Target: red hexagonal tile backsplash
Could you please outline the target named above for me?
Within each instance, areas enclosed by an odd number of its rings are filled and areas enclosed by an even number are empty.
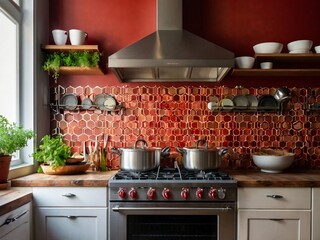
[[[98,110],[65,110],[58,112],[52,111],[51,122],[52,134],[61,133],[66,141],[70,143],[73,151],[81,151],[81,142],[86,142],[87,147],[94,141],[96,136],[100,136],[100,145],[103,145],[101,134],[109,135],[108,150],[108,165],[114,169],[119,168],[119,157],[110,153],[110,148],[132,147],[136,139],[145,139],[150,147],[170,147],[173,153],[176,147],[192,147],[198,139],[206,138],[210,147],[226,147],[230,150],[228,155],[223,162],[222,168],[241,169],[255,168],[251,158],[251,153],[258,148],[268,147],[285,149],[296,154],[296,160],[292,168],[320,168],[320,110],[308,111],[310,106],[318,107],[317,103],[320,103],[320,89],[291,88],[292,99],[283,106],[284,111],[280,113],[272,112],[213,112],[207,108],[207,103],[214,99],[220,100],[238,95],[252,94],[258,98],[267,94],[273,95],[277,89],[273,88],[253,88],[247,89],[239,87],[234,88],[222,87],[200,87],[184,86],[180,87],[148,86],[130,87],[126,86],[112,87],[74,87],[70,86],[66,88],[66,93],[74,93],[78,95],[80,104],[82,99],[89,97],[93,99],[97,94],[104,93],[112,95],[123,108],[120,112],[109,112]]]

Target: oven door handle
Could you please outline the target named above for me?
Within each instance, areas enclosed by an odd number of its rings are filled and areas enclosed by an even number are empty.
[[[111,209],[115,212],[136,211],[167,211],[165,210],[172,211],[199,211],[199,210],[224,212],[232,211],[233,209],[230,207],[212,208],[199,208],[181,207],[122,207],[118,205],[117,205]]]

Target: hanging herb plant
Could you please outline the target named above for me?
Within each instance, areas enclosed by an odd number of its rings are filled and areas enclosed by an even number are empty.
[[[74,51],[70,52],[56,52],[50,53],[48,54],[46,59],[42,66],[42,68],[50,74],[51,73],[52,73],[52,77],[56,80],[58,79],[59,75],[60,67],[64,66],[73,67],[97,67],[99,63],[102,54],[98,52],[80,51]]]

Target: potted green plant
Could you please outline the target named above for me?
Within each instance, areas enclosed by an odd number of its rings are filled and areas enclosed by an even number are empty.
[[[57,168],[61,166],[65,166],[66,162],[66,160],[70,157],[71,153],[71,149],[67,144],[63,142],[63,139],[61,135],[55,136],[45,135],[42,139],[38,149],[37,151],[33,153],[33,157],[39,162],[41,163],[40,167],[38,168],[38,172],[43,172],[41,167],[43,164],[48,165],[50,165],[53,169]]]
[[[101,53],[100,52],[78,51],[74,51],[70,52],[54,52],[47,54],[47,57],[42,66],[42,68],[50,74],[51,73],[52,73],[52,77],[56,80],[58,79],[60,70],[60,67],[64,66],[73,67],[97,67],[99,63],[101,55]]]
[[[31,130],[26,130],[19,126],[15,123],[10,123],[7,118],[0,114],[0,183],[4,183],[7,182],[12,155],[17,151],[27,146],[28,140],[34,137],[34,132]]]

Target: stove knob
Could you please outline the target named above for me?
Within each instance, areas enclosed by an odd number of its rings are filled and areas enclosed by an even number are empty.
[[[129,190],[129,195],[132,200],[133,198],[133,200],[137,198],[137,192],[135,188],[131,188],[130,192]]]
[[[182,199],[186,200],[187,199],[189,195],[189,190],[190,192],[189,188],[182,188],[181,195]]]
[[[152,200],[155,198],[156,190],[155,189],[150,187],[148,191],[147,192],[147,199]]]
[[[121,199],[127,198],[126,197],[126,193],[124,188],[119,188],[118,194]]]
[[[202,188],[198,188],[196,192],[196,196],[198,199],[202,199],[204,196],[204,189]]]
[[[217,191],[218,198],[222,200],[223,199],[225,199],[226,195],[226,189],[222,188],[219,188]]]
[[[215,188],[211,188],[209,191],[208,195],[211,200],[215,200],[216,196],[216,194],[217,190]]]
[[[164,199],[168,200],[170,196],[170,189],[166,188],[164,188],[162,192],[162,195]]]

